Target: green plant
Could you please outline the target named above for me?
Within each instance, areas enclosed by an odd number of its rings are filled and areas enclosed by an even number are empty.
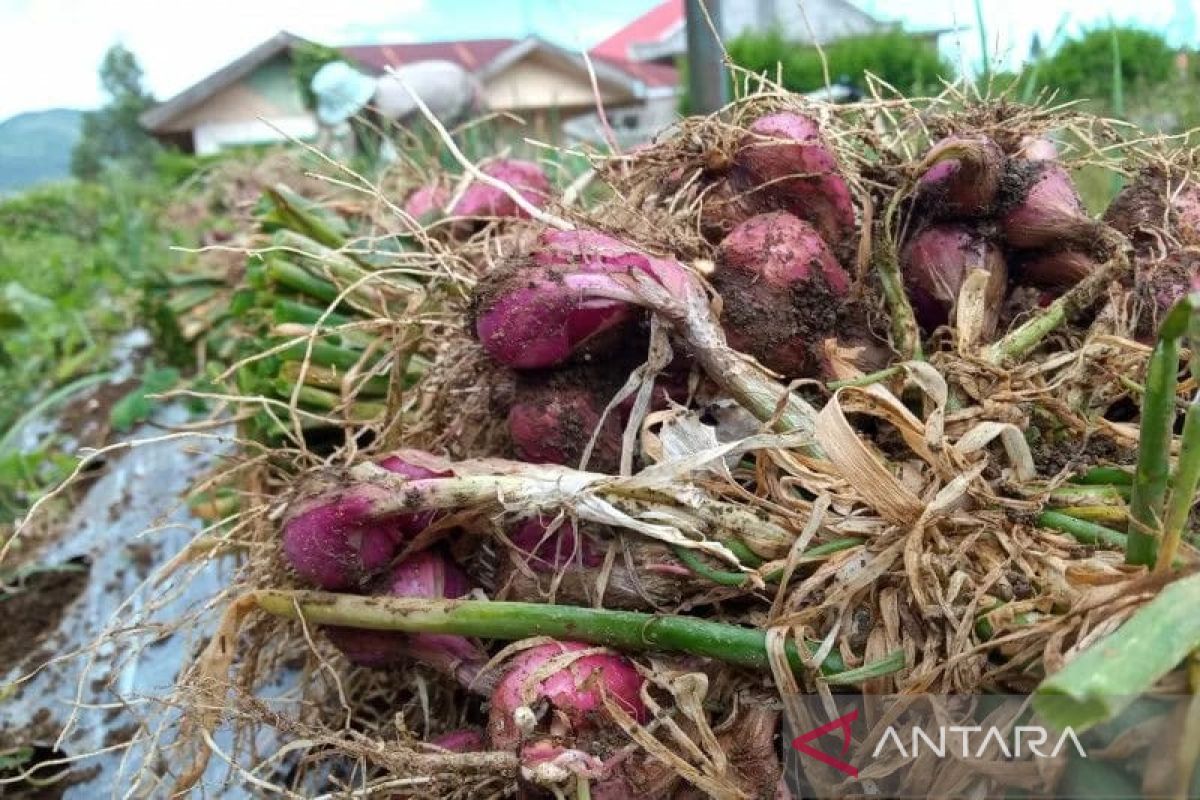
[[[1109,105],[1119,102],[1115,93],[1133,95],[1169,81],[1174,71],[1175,53],[1162,36],[1153,32],[1131,27],[1107,26],[1085,32],[1082,36],[1067,41],[1039,66],[1039,81],[1042,85],[1058,91],[1060,100],[1088,98]],[[1115,113],[1120,109],[1108,108]]]
[[[939,78],[953,78],[953,66],[940,55],[932,42],[898,29],[874,34],[840,39],[823,47],[830,75],[835,81],[843,75],[856,85],[863,86],[865,72],[871,72],[906,94],[922,94],[936,89]],[[731,59],[739,66],[773,79],[776,74],[776,65],[780,65],[784,87],[794,91],[814,91],[825,84],[825,74],[818,50],[788,41],[778,30],[764,34],[745,34],[730,42],[728,48]]]
[[[143,86],[141,68],[132,52],[118,44],[107,50],[99,70],[100,81],[109,99],[107,104],[99,110],[85,114],[82,121],[81,137],[72,153],[71,164],[72,175],[84,179],[96,179],[108,164],[113,161],[131,161],[144,166],[150,166],[158,145],[141,126],[139,117],[155,103],[154,98]]]

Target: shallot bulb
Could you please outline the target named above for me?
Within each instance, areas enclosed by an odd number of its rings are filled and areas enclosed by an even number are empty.
[[[489,712],[488,733],[494,748],[513,751],[536,730],[539,722],[535,714],[542,712],[553,736],[582,736],[601,728],[610,720],[601,698],[603,693],[638,722],[646,722],[648,712],[640,696],[643,678],[629,661],[620,655],[604,652],[581,656],[575,655],[593,648],[589,645],[575,642],[553,642],[525,650],[513,659],[493,690]]]
[[[441,735],[432,740],[430,744],[448,751],[457,753],[478,752],[485,750],[486,746],[482,731],[472,728],[466,728],[451,731]]]
[[[1094,243],[1098,239],[1099,225],[1087,215],[1070,175],[1063,166],[1054,161],[1033,162],[1034,168],[1020,197],[1000,218],[1001,235],[1008,246],[1020,249],[1033,249],[1068,246],[1074,244],[1085,246]]]
[[[1005,167],[1005,157],[999,146],[987,136],[964,137],[952,136],[941,140],[932,147],[917,168],[918,176],[917,197],[935,219],[966,217],[978,217],[986,215],[995,202]]]
[[[501,159],[484,166],[482,172],[509,185],[535,208],[542,208],[551,194],[550,183],[541,167],[533,162],[511,159]],[[475,218],[500,217],[525,218],[529,216],[510,195],[499,189],[483,183],[477,182],[470,185],[453,207],[451,212],[454,216]]]
[[[971,226],[959,224],[936,224],[916,233],[901,252],[901,265],[912,306],[918,322],[927,331],[949,322],[965,281],[972,270],[979,269],[989,273],[988,291],[993,300],[990,304],[993,318],[989,325],[994,331],[995,317],[1003,300],[1007,277],[1006,263],[1000,249]]]
[[[835,330],[838,309],[849,290],[850,280],[814,227],[785,211],[757,215],[735,228],[721,244],[712,281],[724,301],[721,321],[731,347],[752,355],[769,368],[790,377],[817,375],[822,371],[822,341]]]
[[[282,546],[285,557],[303,581],[329,591],[361,589],[393,559],[405,541],[430,525],[436,512],[398,513],[381,518],[374,514],[374,504],[389,500],[389,492],[366,483],[301,499],[289,508],[283,524]],[[398,454],[378,462],[384,469],[416,479],[449,476],[451,472],[432,469],[413,462]]]
[[[438,184],[429,184],[420,187],[411,193],[405,201],[403,208],[404,212],[418,222],[427,222],[440,215],[442,210],[449,198],[449,193],[445,187]]]
[[[487,659],[487,654],[466,637],[438,634],[410,634],[327,625],[323,630],[327,637],[356,665],[380,668],[409,660],[428,665],[445,674],[455,676],[464,684],[469,683]],[[382,588],[381,594],[394,597],[442,599],[462,597],[471,590],[465,574],[451,561],[436,551],[422,551],[395,565]]]
[[[585,533],[581,534],[572,520],[533,516],[522,521],[509,535],[509,540],[523,555],[523,560],[534,572],[553,573],[565,568],[595,568],[603,564],[605,548]]]
[[[744,192],[750,203],[761,210],[782,209],[810,223],[831,247],[841,244],[854,229],[855,213],[849,186],[841,174],[834,153],[821,141],[818,122],[808,117],[788,111],[761,117],[751,125],[735,156],[735,186]]]
[[[501,364],[520,369],[544,368],[563,363],[607,333],[636,317],[638,297],[623,280],[639,273],[669,287],[687,279],[683,266],[674,260],[657,258],[606,234],[587,230],[550,231],[543,232],[531,254],[491,273],[477,285],[473,305],[474,328],[481,343],[490,356]]]
[[[1162,249],[1164,235],[1185,246],[1200,246],[1200,187],[1195,178],[1185,174],[1170,174],[1159,167],[1150,167],[1143,170],[1117,194],[1104,214],[1104,222],[1133,240],[1139,251]]]
[[[600,428],[586,468],[600,472],[615,472],[619,467],[622,444],[622,422],[616,410],[600,420],[607,401],[589,386],[558,385],[552,382],[541,382],[533,385],[521,380],[518,385],[516,398],[508,413],[507,424],[515,452],[519,459],[531,463],[548,463],[578,467],[594,431]]]

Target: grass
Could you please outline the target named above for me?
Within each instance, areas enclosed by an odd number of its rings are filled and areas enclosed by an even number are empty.
[[[30,421],[29,411],[55,395],[59,404],[69,401],[72,387],[88,388],[89,378],[110,371],[115,365],[111,348],[116,337],[141,324],[147,313],[145,287],[170,271],[172,256],[169,247],[187,233],[168,235],[159,222],[159,212],[171,201],[171,183],[156,176],[136,176],[114,171],[95,183],[65,182],[34,189],[0,203],[0,385],[4,386],[0,402],[0,522],[20,514],[33,495],[62,477],[75,461],[58,453],[60,443],[49,437],[32,447],[21,447],[21,432],[14,427]]]

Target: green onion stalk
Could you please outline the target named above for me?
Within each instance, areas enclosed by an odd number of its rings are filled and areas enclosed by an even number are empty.
[[[533,603],[358,596],[311,591],[259,590],[250,594],[260,609],[277,617],[302,618],[310,624],[343,626],[375,630],[454,635],[513,641],[540,635],[611,647],[626,652],[659,650],[715,659],[731,665],[762,671],[770,670],[766,631],[693,617]],[[849,685],[896,673],[906,666],[903,650],[898,650],[877,661],[849,670],[839,654],[831,651],[818,667],[826,683]],[[805,641],[803,654],[791,639],[785,645],[786,659],[793,669],[801,672],[818,650],[818,643]]]
[[[987,348],[984,354],[986,361],[997,364],[1022,356],[1034,349],[1050,334],[1066,322],[1087,310],[1102,296],[1111,282],[1120,278],[1130,269],[1130,261],[1126,251],[1127,243],[1110,229],[1103,228],[1103,234],[1113,255],[1087,277],[1048,306],[1033,315],[1024,323]]]
[[[1163,572],[1173,563],[1200,484],[1200,392],[1193,396],[1186,412],[1181,437],[1180,454],[1170,486],[1170,495],[1162,525],[1161,548],[1155,567],[1156,571]],[[1193,292],[1181,303],[1189,306],[1188,324],[1189,344],[1192,352],[1191,373],[1194,379],[1200,376],[1200,351],[1200,293]]]
[[[1146,390],[1142,405],[1137,464],[1130,502],[1130,517],[1126,563],[1133,565],[1154,566],[1169,477],[1169,455],[1176,411],[1175,403],[1181,345],[1181,341],[1188,328],[1193,307],[1189,297],[1174,305],[1162,323],[1147,369]]]

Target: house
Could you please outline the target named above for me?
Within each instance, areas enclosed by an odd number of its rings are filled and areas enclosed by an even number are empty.
[[[594,110],[597,96],[608,110],[639,109],[649,98],[675,90],[677,79],[674,67],[598,56],[588,65],[583,56],[532,36],[522,39],[488,39],[410,44],[353,46],[341,48],[348,61],[367,72],[380,75],[387,67],[429,59],[444,59],[459,63],[477,76],[489,109],[518,115],[531,126],[531,136],[558,139],[561,121]],[[316,135],[316,120],[305,104],[291,72],[291,50],[305,40],[283,31],[226,66],[142,115],[141,124],[160,140],[189,152],[210,153],[234,144],[277,141],[289,136],[305,140]]]
[[[744,33],[778,31],[788,40],[801,44],[824,44],[843,38],[886,31],[895,27],[895,23],[877,19],[846,0],[721,0],[719,25],[722,41],[729,41]],[[686,53],[684,0],[667,0],[596,46],[595,51],[637,61],[672,63]],[[914,36],[928,39],[935,44],[945,29],[913,32]]]

